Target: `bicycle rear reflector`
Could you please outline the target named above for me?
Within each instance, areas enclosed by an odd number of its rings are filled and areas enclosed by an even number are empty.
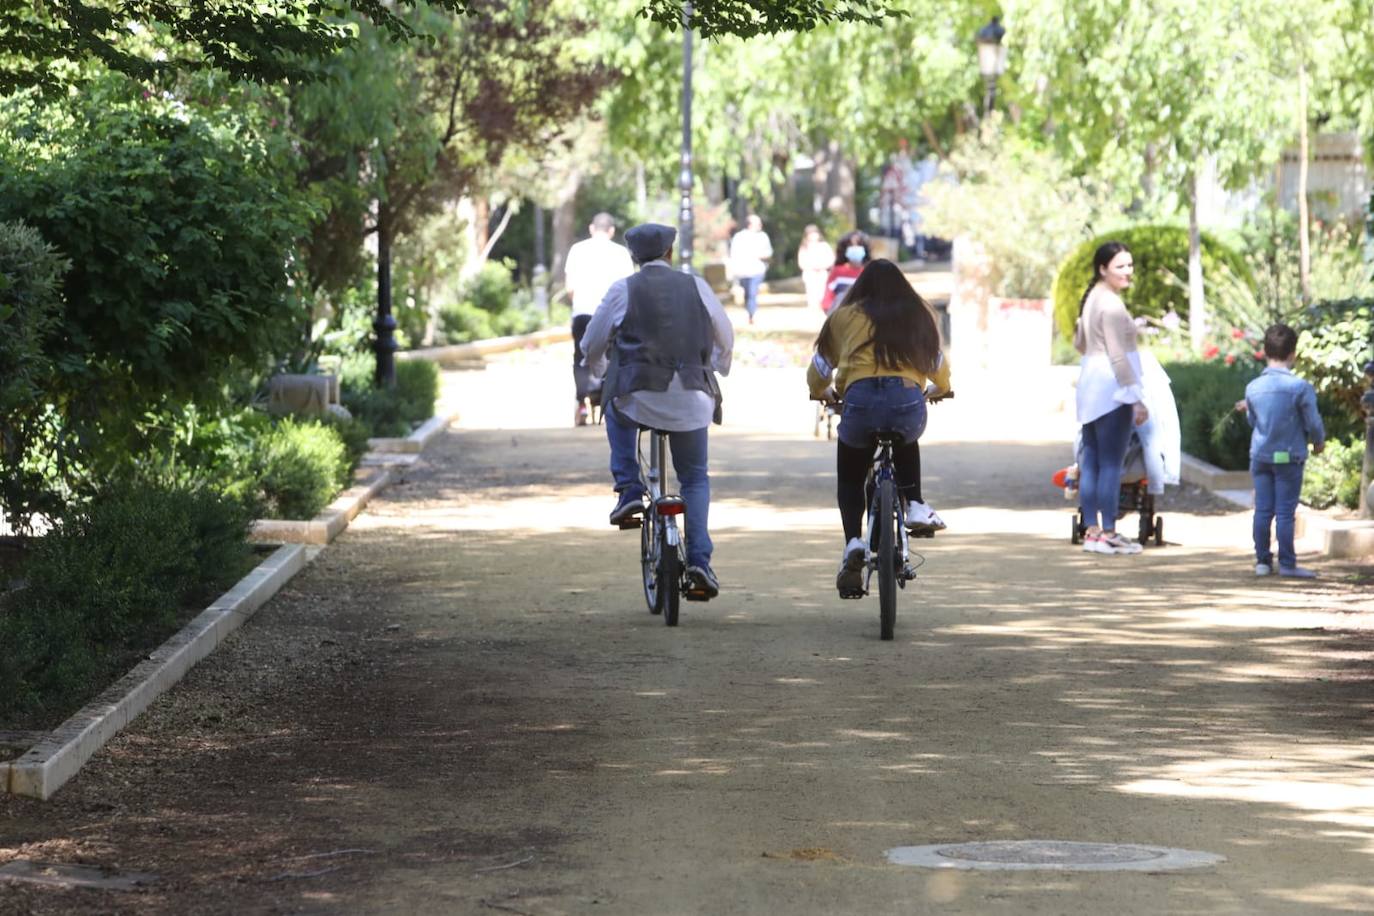
[[[674,516],[683,514],[685,511],[685,502],[680,499],[665,498],[658,501],[656,508],[657,514],[661,516]]]

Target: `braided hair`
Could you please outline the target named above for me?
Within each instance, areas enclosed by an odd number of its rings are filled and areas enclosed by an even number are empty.
[[[1080,300],[1079,309],[1079,315],[1081,316],[1088,297],[1101,278],[1102,270],[1107,267],[1117,254],[1130,251],[1126,245],[1118,241],[1109,241],[1099,245],[1094,254],[1092,264],[1092,274]]]

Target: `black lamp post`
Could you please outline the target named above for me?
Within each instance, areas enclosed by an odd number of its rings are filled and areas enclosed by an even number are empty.
[[[1007,57],[1006,47],[1002,43],[1006,30],[1001,24],[998,16],[993,16],[989,22],[977,31],[975,38],[979,70],[985,81],[984,119],[991,113],[995,99],[997,79],[1006,71]]]
[[[679,178],[680,204],[678,233],[680,270],[692,273],[694,222],[692,200],[693,191],[691,114],[692,94],[692,41],[691,18],[694,5],[686,1],[683,5],[683,64],[682,107],[682,135]]]

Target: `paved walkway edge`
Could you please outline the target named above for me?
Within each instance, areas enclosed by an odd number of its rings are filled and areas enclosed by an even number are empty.
[[[316,551],[301,545],[286,545],[277,550],[126,675],[15,761],[0,765],[0,785],[9,793],[46,800],[81,769],[91,756],[183,676],[292,578]]]
[[[522,335],[494,338],[447,346],[416,349],[397,352],[394,357],[399,361],[430,360],[442,366],[465,363],[480,359],[486,355],[520,349],[531,346],[541,346],[571,340],[571,329],[567,327],[553,327]]]
[[[341,533],[371,499],[396,478],[398,470],[392,467],[363,467],[358,474],[358,483],[341,494],[315,518],[308,520],[259,519],[253,523],[249,537],[256,542],[326,545]]]
[[[368,439],[369,455],[364,457],[365,462],[373,453],[396,454],[419,454],[431,440],[449,427],[458,417],[457,413],[451,412],[432,417],[407,437],[401,438],[372,438]]]
[[[1320,512],[1299,507],[1294,532],[1298,538],[1321,537],[1323,555],[1332,558],[1355,558],[1374,555],[1374,520],[1332,518]],[[1184,452],[1182,456],[1182,479],[1208,489],[1241,508],[1253,509],[1252,486],[1249,473],[1245,471],[1226,471]]]

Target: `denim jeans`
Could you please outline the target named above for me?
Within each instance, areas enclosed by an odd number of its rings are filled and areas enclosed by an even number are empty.
[[[742,277],[738,279],[745,296],[745,307],[748,314],[752,319],[758,308],[758,294],[764,276],[755,277]]]
[[[696,430],[669,433],[669,448],[681,495],[686,505],[685,531],[688,566],[709,567],[713,549],[708,529],[710,490],[708,467],[708,426]],[[603,419],[610,447],[610,467],[617,493],[628,492],[644,495],[639,475],[637,448],[639,425],[620,415],[610,404],[603,406]]]
[[[1082,446],[1081,450],[1079,480],[1081,504],[1085,526],[1098,526],[1105,531],[1115,531],[1118,512],[1123,464],[1130,437],[1133,415],[1133,405],[1124,404],[1082,426],[1081,434]]]
[[[927,421],[927,407],[923,391],[912,383],[902,378],[888,376],[862,379],[849,385],[845,391],[841,419],[837,432],[840,441],[853,448],[872,448],[874,434],[880,430],[895,431],[903,444],[917,440],[924,431]]]
[[[1298,566],[1294,544],[1294,519],[1302,484],[1304,464],[1300,462],[1282,464],[1253,460],[1250,468],[1255,490],[1255,501],[1253,523],[1253,538],[1257,563],[1272,565],[1270,530],[1272,522],[1276,528],[1278,547],[1278,564],[1280,569],[1291,569]]]

